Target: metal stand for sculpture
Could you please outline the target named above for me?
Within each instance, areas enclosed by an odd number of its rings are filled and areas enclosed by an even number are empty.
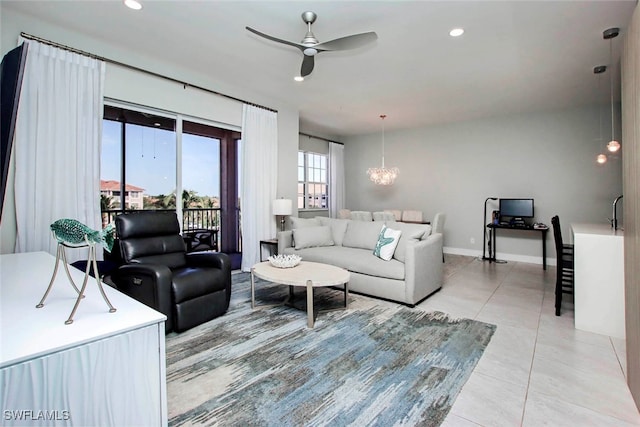
[[[101,294],[108,306],[110,314],[116,312],[116,308],[114,308],[104,291],[97,268],[96,249],[96,243],[102,243],[107,251],[111,250],[113,240],[107,237],[112,232],[113,228],[109,226],[100,232],[91,229],[75,220],[63,219],[55,222],[51,225],[51,229],[55,238],[58,242],[56,260],[52,277],[45,293],[41,300],[36,306],[36,308],[42,308],[47,297],[51,290],[56,276],[61,259],[67,275],[67,276],[78,296],[69,317],[65,322],[66,325],[72,324],[74,316],[80,303],[81,299],[83,299],[91,269],[93,267],[93,274]],[[81,289],[78,289],[71,276],[66,258],[65,247],[74,248],[89,247],[89,255],[85,271],[83,283]]]

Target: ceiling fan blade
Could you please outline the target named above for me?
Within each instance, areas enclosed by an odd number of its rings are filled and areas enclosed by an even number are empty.
[[[280,43],[289,45],[297,48],[301,50],[303,50],[307,47],[301,44],[285,40],[274,37],[261,32],[251,28],[247,26],[246,29],[251,32],[266,39]]]
[[[313,70],[314,66],[314,56],[310,56],[304,55],[304,57],[301,68],[301,77],[305,77],[310,74]]]
[[[363,46],[376,40],[378,35],[374,32],[367,32],[343,37],[326,42],[318,44],[312,47],[319,51],[329,51],[353,49]]]

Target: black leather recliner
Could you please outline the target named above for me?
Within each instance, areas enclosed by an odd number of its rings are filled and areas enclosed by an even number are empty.
[[[117,268],[112,274],[111,279],[120,291],[166,315],[165,332],[181,332],[224,314],[229,306],[231,290],[231,265],[228,255],[220,253],[187,253],[175,212],[143,211],[118,215],[115,220],[117,240],[123,265]]]

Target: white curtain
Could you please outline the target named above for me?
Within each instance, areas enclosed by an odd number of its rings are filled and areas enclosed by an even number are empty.
[[[276,198],[277,184],[277,114],[261,108],[244,104],[243,108],[242,127],[242,186],[241,191],[242,265],[242,271],[250,271],[251,267],[260,260],[260,240],[271,239],[275,237],[277,228],[275,218],[272,214],[272,202]]]
[[[18,111],[14,144],[15,168],[15,204],[17,228],[16,252],[46,251],[55,255],[56,245],[49,227],[56,219],[69,218],[77,220],[98,231],[101,227],[100,206],[100,148],[102,128],[104,80],[105,66],[104,62],[37,42],[20,38],[20,42],[29,44]],[[67,250],[68,262],[87,258],[87,250]]]
[[[344,145],[331,142],[329,144],[329,152],[330,156],[329,163],[330,175],[329,202],[330,216],[337,219],[339,210],[346,208],[345,207],[345,190],[344,167]]]

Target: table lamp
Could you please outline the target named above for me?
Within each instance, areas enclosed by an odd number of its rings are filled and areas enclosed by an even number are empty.
[[[282,199],[277,199],[273,201],[273,215],[278,216],[282,216],[280,221],[281,225],[281,231],[284,231],[285,221],[285,216],[292,215],[292,200],[288,199],[280,198]]]

